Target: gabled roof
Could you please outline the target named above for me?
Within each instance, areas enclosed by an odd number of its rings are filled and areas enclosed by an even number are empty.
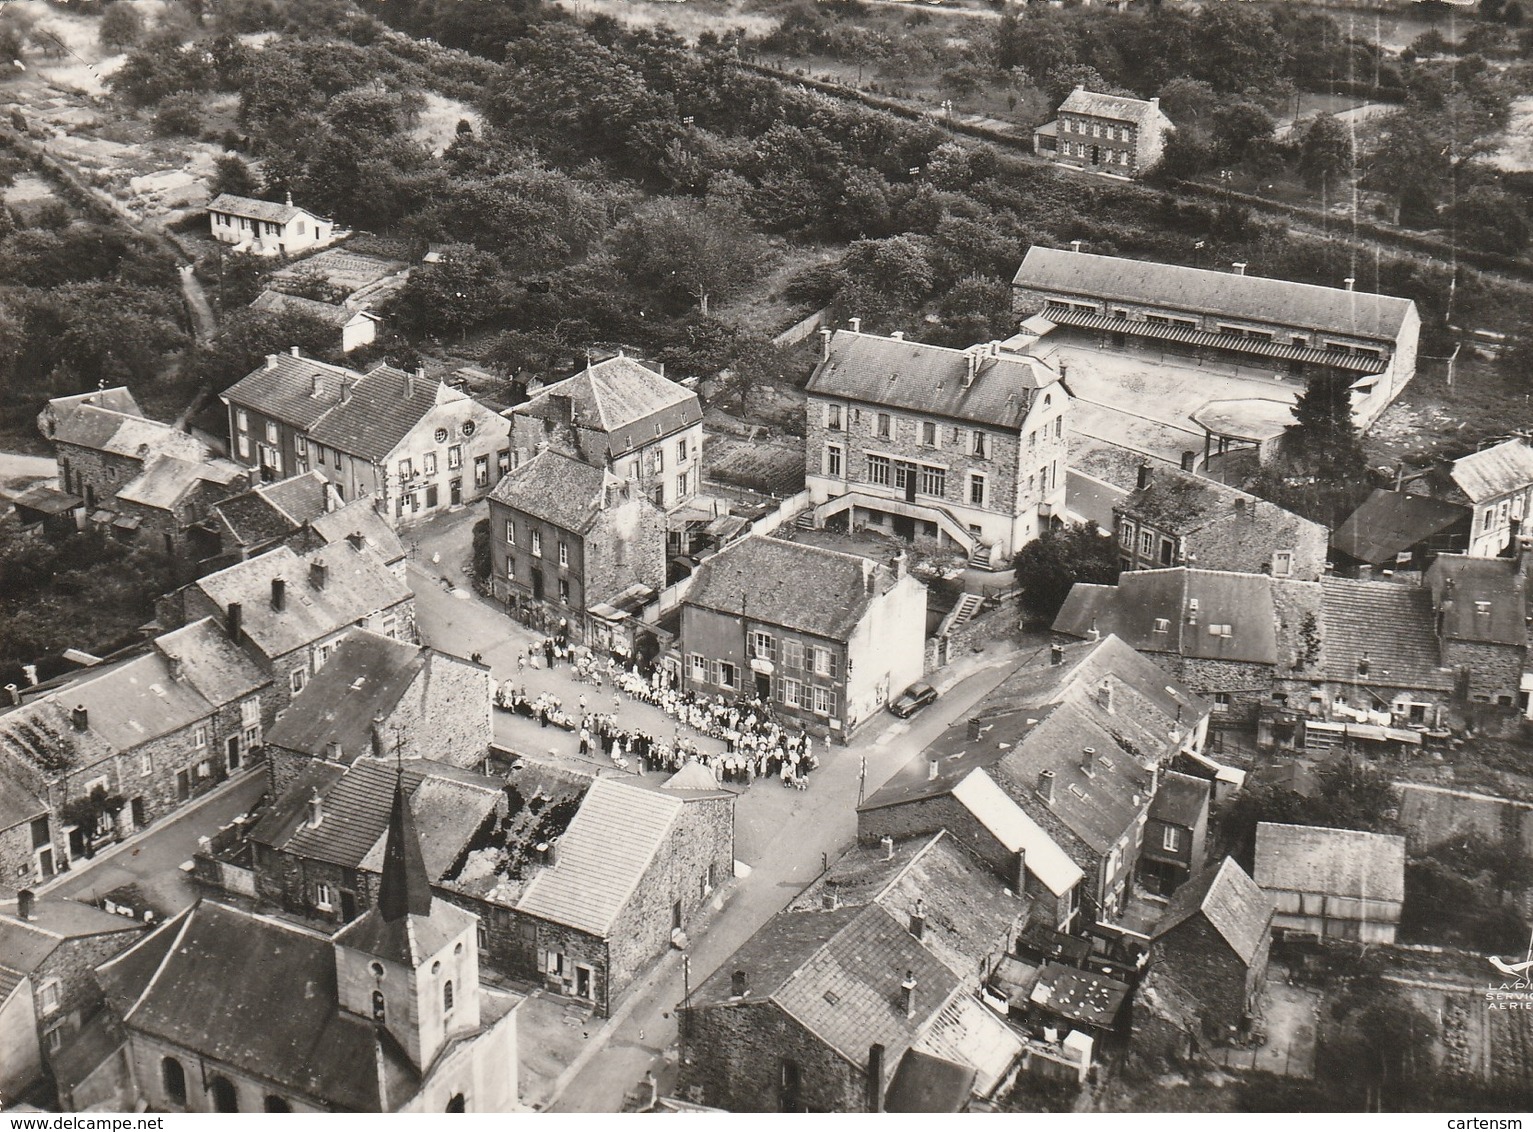
[[[606,433],[610,457],[621,457],[657,439],[702,421],[700,402],[696,394],[630,358],[618,355],[545,387],[529,401],[515,408],[516,415],[566,423],[562,399],[568,399],[569,423],[580,429]]]
[[[62,416],[81,404],[90,404],[127,415],[142,417],[146,415],[127,387],[119,386],[49,399],[46,406],[57,416]]]
[[[1376,488],[1370,495],[1333,533],[1331,543],[1335,549],[1361,562],[1377,565],[1393,562],[1397,555],[1458,524],[1468,525],[1472,513],[1464,506],[1427,496]]]
[[[1031,246],[1014,280],[1014,287],[1073,295],[1100,300],[1131,302],[1165,310],[1196,312],[1392,342],[1402,333],[1415,305],[1408,299],[1269,278],[1035,246]]]
[[[237,406],[251,409],[306,432],[332,407],[340,403],[341,381],[354,382],[361,376],[352,370],[290,353],[268,355],[264,364],[228,388],[222,395],[223,399]]]
[[[467,394],[450,388],[438,380],[421,378],[382,364],[358,378],[348,399],[332,407],[309,428],[312,440],[363,459],[381,460],[390,455],[433,409],[446,404],[461,404],[465,419],[473,418],[476,428],[506,428],[502,420],[475,403]]]
[[[1026,867],[1055,895],[1063,895],[1083,879],[1084,874],[1080,868],[1016,802],[982,769],[976,768],[951,789],[952,796],[982,824],[1009,852],[1025,854]]]
[[[1322,532],[1322,527],[1255,496],[1211,479],[1168,466],[1150,468],[1146,485],[1132,492],[1117,508],[1126,516],[1175,534],[1188,534],[1233,514],[1266,521],[1285,518],[1297,524],[1306,524]]]
[[[1473,557],[1457,554],[1443,554],[1435,558],[1424,579],[1439,614],[1439,633],[1442,639],[1523,647],[1528,644],[1526,578],[1517,559]]]
[[[338,545],[359,535],[363,546],[387,565],[395,564],[405,558],[405,549],[399,535],[378,512],[371,499],[363,496],[330,511],[326,511],[306,521],[308,529],[326,544]]]
[[[1533,449],[1522,439],[1513,439],[1462,457],[1452,463],[1450,478],[1472,503],[1489,500],[1533,486]]]
[[[1194,915],[1201,914],[1248,967],[1257,957],[1275,907],[1273,899],[1229,856],[1216,868],[1207,869],[1178,888],[1155,930],[1153,938],[1161,939]]]
[[[266,735],[268,745],[324,758],[332,743],[338,744],[340,759],[347,762],[372,751],[374,719],[391,716],[426,665],[429,649],[360,629],[348,635],[321,670],[313,676]]]
[[[160,926],[138,946],[98,968],[98,979],[110,1000],[122,1010],[125,1027],[225,1064],[341,1110],[376,1112],[393,1107],[419,1090],[420,1075],[393,1041],[379,1036],[372,1021],[342,1011],[339,1006],[334,948],[330,940],[313,932],[205,899]]]
[[[490,495],[491,499],[521,513],[550,523],[564,530],[583,535],[591,529],[607,506],[609,486],[614,496],[613,505],[629,502],[629,495],[637,499],[636,489],[597,466],[582,462],[552,447],[537,454],[501,479]]]
[[[1404,901],[1405,837],[1347,829],[1262,822],[1257,825],[1254,881],[1265,890],[1315,893],[1362,900],[1397,902]]]
[[[154,640],[154,648],[168,662],[179,661],[183,677],[212,705],[228,704],[252,694],[272,681],[247,654],[230,640],[216,619],[208,617],[161,635]]]
[[[143,471],[117,493],[117,499],[156,509],[169,510],[191,491],[205,483],[226,487],[245,475],[248,469],[222,458],[193,461],[174,456],[158,455],[147,460]]]
[[[970,1088],[978,1095],[988,1097],[1001,1085],[1010,1079],[1012,1071],[1025,1054],[1025,1047],[1021,1036],[997,1014],[972,995],[960,994],[953,997],[920,1036],[912,1051],[944,1059],[948,1063],[972,1067],[976,1073]]]
[[[22,921],[11,910],[0,914],[0,952],[6,966],[25,974],[35,972],[58,947],[69,940],[122,933],[124,948],[143,927],[136,920],[110,914],[90,905],[67,899],[44,898],[36,901],[30,918]]]
[[[315,216],[306,210],[293,205],[290,198],[285,204],[226,193],[221,193],[207,204],[208,211],[283,225],[298,215]]]
[[[1156,123],[1157,119],[1169,122],[1159,108],[1158,102],[1130,97],[1089,91],[1079,85],[1064,100],[1059,107],[1059,113],[1071,113],[1136,123],[1145,128]]]
[[[1360,581],[1326,576],[1322,581],[1321,630],[1321,670],[1328,679],[1353,683],[1360,681],[1360,663],[1367,660],[1367,672],[1364,682],[1389,687],[1451,690],[1455,684],[1452,672],[1442,667],[1430,591],[1425,588],[1391,581]]]
[[[855,555],[771,537],[754,536],[742,540],[702,563],[684,600],[684,609],[700,608],[837,641],[845,641],[860,622],[875,597],[888,591],[896,583],[891,569],[881,563]]]
[[[48,804],[41,798],[33,787],[22,781],[5,761],[0,760],[0,833],[46,815],[50,812]]]
[[[1151,819],[1192,829],[1206,815],[1210,797],[1210,781],[1206,779],[1169,770],[1161,776],[1149,813]]]
[[[80,402],[67,412],[58,415],[54,432],[51,438],[54,442],[142,460],[154,455],[172,455],[197,463],[208,456],[206,446],[193,436],[168,424],[138,415],[103,408],[89,402]]]
[[[242,546],[259,546],[281,538],[324,513],[327,480],[320,472],[311,471],[272,483],[258,485],[250,490],[215,503],[212,509],[220,516],[236,543]]]
[[[376,316],[364,311],[351,309],[345,305],[325,302],[274,290],[266,289],[250,304],[251,309],[276,313],[299,313],[308,315],[337,328],[342,328],[357,320],[376,320]]]
[[[578,813],[558,841],[556,861],[533,878],[516,905],[519,912],[547,919],[605,939],[663,846],[687,803],[681,795],[640,788],[614,779],[596,779],[581,803]]]
[[[1013,430],[1019,428],[1040,392],[1058,384],[1060,376],[1045,360],[999,348],[997,344],[972,347],[968,351],[838,329],[830,339],[828,356],[817,365],[806,388],[810,394],[886,406]],[[964,384],[972,353],[977,359],[974,379]],[[1056,398],[1065,396],[1062,386],[1052,392]]]

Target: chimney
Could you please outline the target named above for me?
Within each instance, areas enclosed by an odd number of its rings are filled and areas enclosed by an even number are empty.
[[[1043,769],[1038,774],[1037,793],[1046,804],[1053,804],[1054,772],[1048,769]]]
[[[323,390],[322,379],[320,374],[317,370],[312,376],[312,383],[311,396],[318,399],[322,394]]]
[[[415,395],[416,379],[416,372],[405,372],[405,396],[407,400],[413,399]]]
[[[322,559],[316,559],[311,563],[309,580],[312,587],[316,590],[322,590],[325,586],[329,569]]]
[[[882,852],[882,860],[887,861],[893,860],[894,855],[894,842],[892,837],[885,836],[880,839],[880,845]]]
[[[1097,696],[1099,705],[1102,709],[1110,713],[1114,712],[1112,686],[1109,678],[1105,678],[1098,689]]]
[[[72,709],[71,718],[72,726],[77,731],[83,732],[89,729],[89,710],[81,703]]]
[[[901,1005],[907,1018],[914,1018],[916,1011],[916,997],[917,983],[913,970],[907,969],[906,975],[900,986],[901,994]]]
[[[166,654],[166,660],[170,678],[174,681],[180,683],[184,678],[184,663],[181,657],[171,654]]]
[[[1234,262],[1230,265],[1234,274],[1242,276],[1244,275],[1247,264],[1243,262]]]
[[[1357,576],[1358,580],[1370,580],[1372,573],[1372,567],[1368,564],[1360,564],[1357,569]]]
[[[748,976],[745,970],[737,970],[732,973],[731,980],[731,997],[738,998],[745,997],[749,992]]]
[[[1158,111],[1159,110],[1160,100],[1159,96],[1154,96],[1149,101],[1152,108]]]
[[[1353,291],[1356,281],[1355,277],[1347,277],[1343,282],[1346,291]]]
[[[1192,450],[1184,450],[1181,456],[1180,465],[1181,469],[1186,472],[1191,473],[1195,471],[1196,452]]]
[[[242,604],[238,602],[229,602],[226,611],[226,623],[227,633],[232,642],[237,644],[240,640],[242,629]]]
[[[861,321],[860,317],[853,317],[848,320],[848,322],[851,332],[856,333],[860,333],[860,327]]]
[[[829,360],[832,330],[828,328],[820,328],[819,333],[821,341],[820,361],[824,362]]]
[[[21,920],[32,920],[35,902],[35,892],[30,889],[20,889],[17,893],[17,917]]]
[[[896,330],[891,332],[890,337],[894,340],[903,341],[905,336],[903,330]]]
[[[272,578],[271,585],[271,605],[274,610],[280,612],[285,609],[285,595],[286,587],[285,578]]]
[[[1137,490],[1143,490],[1148,486],[1151,476],[1151,466],[1148,461],[1144,461],[1139,464],[1137,471]]]
[[[290,345],[290,352],[292,357],[301,357],[300,347],[296,345]]]
[[[329,760],[339,762],[343,754],[341,745],[338,740],[331,739],[326,745],[326,756]]]
[[[291,207],[293,206],[293,198],[289,189],[285,194],[285,200],[286,206]]]
[[[558,854],[557,845],[557,839],[555,836],[543,845],[543,854],[545,863],[551,867],[557,863]]]
[[[827,882],[822,892],[822,909],[828,911],[834,911],[840,907],[839,888],[835,882]]]
[[[386,741],[384,729],[385,719],[380,715],[373,718],[371,726],[371,740],[373,757],[381,761],[386,757]]]
[[[266,357],[266,363],[265,368],[268,370],[275,369],[278,361],[278,355],[272,354],[268,354]]]
[[[923,940],[926,921],[926,911],[923,899],[918,898],[915,907],[910,916],[909,925],[910,934],[917,940]]]
[[[38,668],[36,664],[32,663],[22,665],[24,676],[28,686],[36,686],[39,682]]]
[[[1071,241],[1070,244],[1072,252],[1077,253],[1081,252],[1083,244],[1082,240],[1077,239]]]
[[[1357,674],[1359,678],[1365,678],[1369,675],[1370,664],[1367,652],[1365,651],[1357,664]]]
[[[883,1081],[885,1061],[885,1047],[877,1042],[869,1046],[868,1054],[865,1107],[868,1112],[883,1112]]]
[[[928,761],[928,782],[938,778],[940,773],[940,760],[936,758],[930,758]]]
[[[363,550],[366,544],[366,540],[359,530],[347,535],[347,541],[355,551],[360,552]]]
[[[902,548],[891,560],[890,565],[894,576],[897,580],[905,577],[908,572],[908,557]]]
[[[340,383],[339,396],[342,403],[348,402],[351,394],[352,379],[349,375],[341,376]]]
[[[1097,765],[1097,753],[1094,747],[1083,747],[1082,755],[1081,770],[1084,775],[1089,778],[1095,777]]]
[[[20,706],[22,702],[22,697],[19,687],[13,683],[8,683],[5,688],[7,695],[8,702],[13,706]]]
[[[1026,881],[1027,876],[1026,853],[1025,847],[1017,850],[1015,892],[1020,895],[1025,894],[1027,886]]]
[[[965,374],[962,384],[965,389],[969,388],[973,383],[977,375],[978,355],[972,348],[965,352]]]
[[[1055,643],[1050,645],[1050,665],[1055,666],[1062,665],[1064,657],[1064,650],[1062,644]]]
[[[876,565],[871,559],[863,559],[863,569],[865,588],[866,593],[870,595],[874,595],[876,588]]]
[[[656,367],[656,371],[661,378],[665,378],[665,372],[666,366],[664,362],[659,362]]]
[[[310,828],[314,828],[320,826],[324,820],[323,801],[316,787],[312,792],[307,804],[307,823]]]

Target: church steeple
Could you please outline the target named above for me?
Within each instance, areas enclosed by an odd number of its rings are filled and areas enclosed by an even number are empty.
[[[411,809],[405,791],[402,770],[396,779],[391,813],[387,833],[377,904],[378,911],[385,922],[397,922],[409,915],[430,916],[433,896]]]

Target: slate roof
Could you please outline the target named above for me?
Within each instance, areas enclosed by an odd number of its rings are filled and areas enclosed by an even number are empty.
[[[146,415],[127,387],[119,386],[49,399],[46,406],[60,417],[80,404],[90,404],[127,415],[141,417]]]
[[[183,675],[211,705],[224,705],[252,694],[270,683],[270,679],[245,652],[230,640],[216,619],[208,617],[161,635],[154,640],[154,649],[168,661],[172,658],[180,660]]]
[[[365,312],[351,309],[343,305],[325,302],[274,290],[266,289],[250,304],[251,309],[276,313],[291,312],[309,315],[339,329],[359,318],[367,319],[374,317]]]
[[[208,455],[205,445],[193,436],[163,422],[99,407],[82,401],[68,412],[59,415],[52,439],[57,443],[143,460],[152,455],[172,455],[199,462]]]
[[[307,522],[324,513],[325,477],[319,472],[311,471],[269,484],[261,484],[247,491],[215,503],[212,508],[221,518],[236,542],[242,546],[257,546],[269,543],[288,535]]]
[[[1442,639],[1522,647],[1528,644],[1526,579],[1517,560],[1505,558],[1487,558],[1445,553],[1437,557],[1427,571],[1425,581],[1440,616],[1439,631]]]
[[[18,773],[19,768],[10,767],[5,760],[0,760],[0,833],[50,813],[49,807],[31,783],[22,779]]]
[[[222,395],[223,399],[237,406],[248,408],[306,432],[331,408],[340,403],[340,387],[343,379],[354,383],[360,375],[347,368],[288,353],[268,355],[264,364],[228,388]]]
[[[443,404],[458,403],[484,428],[500,420],[478,406],[467,394],[454,390],[437,380],[421,379],[389,366],[380,366],[357,379],[349,399],[332,407],[309,429],[312,440],[364,459],[381,460],[389,456],[430,411]]]
[[[372,750],[372,725],[375,718],[391,716],[428,662],[429,649],[361,629],[348,635],[321,670],[313,676],[265,736],[269,746],[326,758],[330,743],[338,743],[342,761],[350,762]]]
[[[890,1082],[884,1098],[884,1111],[899,1113],[962,1113],[968,1105],[978,1070],[912,1048],[901,1059]]]
[[[815,912],[782,912],[769,921],[692,993],[693,1008],[725,1007],[734,1002],[772,1002],[855,1067],[865,1068],[870,1044],[883,1044],[888,1060],[896,1062],[961,987],[958,978],[881,906],[876,905]],[[908,971],[916,978],[916,1012],[912,1019],[902,1008],[901,987]],[[732,973],[746,971],[749,993],[742,999],[731,998]]]
[[[578,428],[607,434],[610,457],[621,457],[662,436],[669,435],[703,420],[698,395],[630,358],[618,355],[543,388],[539,393],[515,409],[516,415],[563,422],[555,397],[569,397],[572,424]]]
[[[280,203],[226,193],[221,193],[208,203],[207,210],[271,223],[284,224],[298,215],[315,215],[288,202]]]
[[[1373,565],[1392,563],[1397,555],[1460,523],[1468,525],[1472,513],[1461,505],[1425,496],[1376,488],[1370,495],[1333,533],[1331,543],[1335,549],[1359,561]]]
[[[1084,872],[1014,800],[981,768],[972,769],[951,791],[952,796],[980,822],[1008,851],[1025,853],[1026,867],[1056,895],[1062,895],[1084,878]]]
[[[1392,342],[1401,334],[1415,303],[1408,299],[1283,280],[1036,246],[1031,247],[1014,279],[1014,286],[1102,300],[1130,302],[1172,311],[1181,310]]]
[[[965,388],[968,351],[837,329],[829,340],[829,356],[817,365],[806,386],[809,394],[907,410],[1012,430],[1019,429],[1039,391],[1059,383],[1059,374],[1044,360],[1003,350],[990,353],[985,346],[970,348],[981,353],[974,380]]]
[[[1202,914],[1247,967],[1256,959],[1275,908],[1274,900],[1232,858],[1226,857],[1217,868],[1208,868],[1178,888],[1154,931],[1153,939],[1161,939],[1194,915]]]
[[[1321,630],[1321,667],[1323,675],[1332,680],[1359,683],[1359,663],[1366,655],[1369,673],[1361,682],[1388,687],[1416,688],[1449,691],[1455,686],[1452,672],[1442,668],[1430,592],[1424,588],[1390,581],[1361,581],[1326,576],[1322,581]]]
[[[1233,513],[1259,515],[1265,518],[1287,516],[1296,522],[1309,522],[1266,501],[1222,483],[1169,466],[1151,468],[1146,486],[1133,491],[1118,507],[1126,516],[1173,533],[1190,533]]]
[[[1449,476],[1473,504],[1489,500],[1533,486],[1533,448],[1520,439],[1513,439],[1462,457],[1453,462]]]
[[[369,1021],[339,1009],[333,942],[315,933],[205,899],[165,923],[137,947],[98,968],[98,978],[111,1001],[124,1004],[124,1026],[243,1070],[291,1091],[346,1111],[375,1111],[393,1107],[419,1089],[420,1075],[397,1045]]]
[[[1206,814],[1210,798],[1210,780],[1173,771],[1169,771],[1162,775],[1149,811],[1150,818],[1189,829],[1194,828]]]
[[[230,602],[241,602],[243,631],[246,637],[269,658],[281,656],[360,620],[379,610],[391,608],[411,599],[411,590],[370,549],[356,550],[343,542],[318,549],[302,556],[287,547],[280,547],[202,578],[193,584],[221,611],[226,612]],[[285,609],[279,612],[271,606],[271,581],[279,577],[286,580]],[[324,588],[316,591],[310,580],[310,565],[317,560],[325,563],[329,570]]]
[[[15,970],[0,964],[0,1004],[4,1004],[27,977],[26,973]]]
[[[1257,826],[1254,877],[1256,884],[1269,891],[1304,892],[1375,901],[1402,902],[1404,898],[1405,837],[1347,829],[1262,822]]]
[[[360,535],[366,548],[383,562],[390,565],[400,562],[405,556],[404,546],[399,535],[377,511],[371,498],[361,497],[330,511],[324,512],[307,521],[307,526],[323,543],[339,545],[353,535]]]
[[[701,563],[683,605],[748,619],[752,623],[785,628],[836,641],[846,641],[861,620],[875,596],[887,592],[895,582],[892,571],[883,564],[854,555],[768,537],[748,537]],[[869,593],[868,577],[875,593]]]
[[[1164,118],[1157,103],[1136,98],[1089,91],[1078,85],[1061,103],[1058,113],[1077,114],[1134,123],[1146,127],[1154,123],[1157,118]]]
[[[6,966],[26,974],[34,973],[58,947],[67,940],[124,933],[123,946],[127,946],[130,936],[142,930],[138,921],[108,913],[88,904],[62,898],[44,898],[36,901],[31,918],[22,921],[10,910],[0,914],[0,952]]]
[[[117,499],[156,509],[167,510],[175,506],[186,494],[204,483],[227,486],[246,474],[246,469],[228,460],[219,458],[193,461],[173,456],[157,455],[147,461],[142,472],[117,493]]]
[[[687,802],[677,794],[634,787],[615,779],[598,779],[593,782],[573,820],[559,839],[555,863],[536,874],[516,904],[519,912],[547,919],[605,939],[657,855],[661,850]]]
[[[585,463],[550,447],[509,472],[493,489],[490,498],[519,512],[548,522],[562,529],[582,535],[590,531],[603,511],[609,474],[600,467]]]

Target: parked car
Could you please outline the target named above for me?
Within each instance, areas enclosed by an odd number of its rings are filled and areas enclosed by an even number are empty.
[[[917,682],[910,686],[890,703],[889,710],[901,718],[907,718],[922,708],[938,699],[938,693],[929,683]]]

